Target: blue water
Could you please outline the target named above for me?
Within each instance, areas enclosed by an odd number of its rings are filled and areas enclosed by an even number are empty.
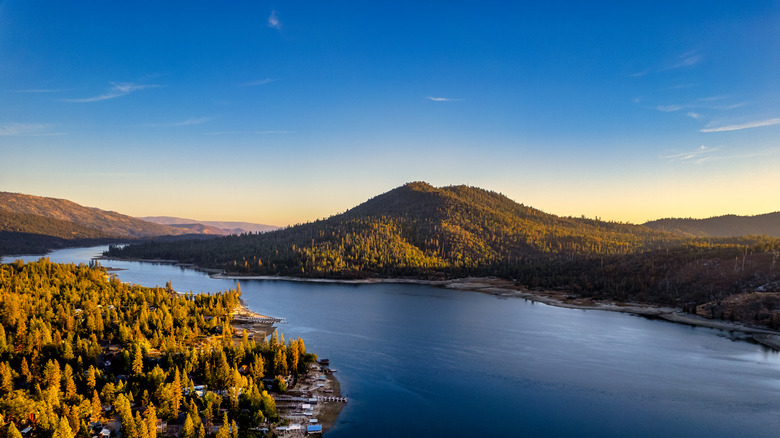
[[[517,436],[582,437],[636,437],[681,436],[689,437],[780,436],[780,355],[723,331],[685,326],[618,313],[562,309],[522,300],[415,285],[350,285],[241,280],[241,290],[248,307],[258,312],[288,319],[280,328],[286,337],[303,337],[309,350],[330,359],[349,401],[328,437],[393,436],[458,436],[467,434]],[[153,287],[171,281],[177,291],[218,291],[236,287],[236,281],[212,279],[203,273],[170,265],[133,262],[103,261],[102,265],[127,269],[117,272],[121,280]],[[102,248],[60,250],[48,255],[53,262],[85,262],[101,253]]]

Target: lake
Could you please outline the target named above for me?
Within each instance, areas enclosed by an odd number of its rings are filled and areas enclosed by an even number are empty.
[[[357,285],[241,280],[242,295],[249,308],[263,314],[287,319],[279,328],[286,338],[302,337],[309,351],[330,359],[331,367],[337,369],[342,391],[350,399],[328,437],[438,436],[485,435],[569,437],[641,437],[674,436],[697,437],[772,437],[780,435],[780,356],[775,352],[746,341],[736,334],[603,311],[563,309],[523,300],[416,285],[384,284]],[[201,272],[163,264],[103,260],[103,265],[127,270],[117,271],[120,280],[152,287],[171,281],[177,291],[211,292],[235,288],[237,281],[211,278]],[[54,262],[86,262],[102,253],[103,247],[59,250],[47,256]],[[20,257],[34,261],[38,256]]]

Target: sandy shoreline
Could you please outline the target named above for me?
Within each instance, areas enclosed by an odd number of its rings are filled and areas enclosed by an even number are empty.
[[[573,309],[611,311],[662,319],[670,322],[734,332],[744,333],[757,342],[767,347],[780,351],[780,332],[760,327],[756,327],[741,323],[709,319],[683,312],[680,308],[634,303],[620,303],[571,297],[567,292],[547,291],[532,291],[515,285],[512,281],[495,278],[466,278],[451,280],[385,279],[340,280],[336,279],[315,279],[275,276],[242,276],[219,274],[212,274],[212,278],[242,280],[242,279],[344,284],[415,284],[435,286],[453,290],[478,292],[508,298],[520,298],[553,306]]]

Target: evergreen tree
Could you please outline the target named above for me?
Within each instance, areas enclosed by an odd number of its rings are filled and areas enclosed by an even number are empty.
[[[6,437],[9,438],[22,438],[21,434],[13,422],[11,422],[8,427],[7,431],[6,432]]]
[[[145,413],[145,420],[147,427],[148,434],[149,438],[156,438],[157,432],[157,419],[155,406],[153,404],[149,404]]]
[[[132,366],[132,372],[137,375],[140,375],[143,371],[143,354],[140,347],[136,345],[134,352]]]
[[[94,391],[97,383],[96,378],[96,371],[94,366],[90,365],[86,372],[86,375],[85,375],[87,387],[89,391]]]
[[[180,438],[196,438],[196,431],[191,417],[188,413],[187,415],[179,435]]]

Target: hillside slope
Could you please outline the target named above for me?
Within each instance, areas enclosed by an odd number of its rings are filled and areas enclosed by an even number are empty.
[[[668,218],[648,222],[643,225],[655,230],[697,237],[733,237],[749,235],[763,235],[775,237],[780,237],[780,211],[756,216],[746,216],[728,215],[703,219],[694,219]]]
[[[0,192],[0,254],[33,254],[44,253],[52,249],[70,247],[106,244],[130,240],[162,236],[188,236],[196,231],[151,223],[120,214],[82,206],[67,200],[4,192]]]
[[[207,241],[157,242],[110,249],[109,256],[172,259],[224,270],[231,273],[326,278],[403,277],[437,279],[471,276],[500,276],[526,286],[567,290],[580,295],[621,300],[637,300],[691,307],[742,291],[780,289],[780,240],[760,237],[700,239],[655,231],[645,226],[555,216],[515,202],[500,194],[467,186],[435,187],[419,182],[405,185],[373,198],[346,212],[329,218],[268,233],[224,237]]]
[[[121,238],[142,238],[166,235],[177,235],[188,234],[187,230],[152,223],[117,213],[83,206],[68,200],[5,192],[0,192],[0,208],[15,213],[40,216],[74,224],[95,230],[106,236]]]
[[[413,275],[444,270],[468,270],[524,258],[624,254],[665,244],[680,238],[655,232],[642,226],[557,217],[517,203],[500,194],[465,186],[436,188],[420,181],[405,185],[378,196],[340,215],[263,235],[230,237],[207,242],[147,245],[144,250],[163,252],[153,256],[171,258],[247,273],[319,276]],[[126,253],[137,252],[143,250],[128,248]]]

